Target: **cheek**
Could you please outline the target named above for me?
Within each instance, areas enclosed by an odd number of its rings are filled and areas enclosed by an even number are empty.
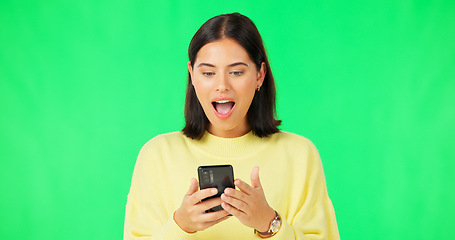
[[[238,106],[244,109],[248,110],[250,106],[254,97],[256,89],[255,90],[255,85],[253,85],[250,83],[245,83],[241,85],[243,86],[237,86],[239,87],[236,92],[239,97],[241,97],[242,101],[241,102],[241,106]]]
[[[241,82],[238,86],[237,90],[246,96],[254,95],[257,85],[256,81],[254,77],[250,77],[246,80]]]
[[[212,86],[210,85],[212,85],[211,81],[209,81],[202,79],[196,76],[192,82],[193,86],[195,87],[196,91],[205,91],[209,90]]]
[[[192,82],[194,88],[198,99],[202,106],[203,105],[204,106],[208,102],[203,100],[210,98],[209,97],[210,93],[210,86],[205,82],[196,80]]]

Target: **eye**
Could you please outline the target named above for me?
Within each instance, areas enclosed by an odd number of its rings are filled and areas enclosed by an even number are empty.
[[[240,76],[244,73],[241,71],[234,71],[230,73],[234,76]]]
[[[211,77],[215,75],[215,73],[213,72],[202,72],[203,75],[207,77]]]

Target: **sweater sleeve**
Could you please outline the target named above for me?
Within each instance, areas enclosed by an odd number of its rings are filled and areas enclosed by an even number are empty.
[[[319,240],[340,240],[334,209],[331,201],[328,195],[326,185],[323,169],[319,154],[315,146],[308,140],[308,151],[307,155],[305,181],[306,183],[304,189],[294,189],[294,191],[301,191],[300,199],[301,205],[295,214],[291,216],[284,217],[279,213],[282,218],[282,225],[280,231],[270,239],[274,239]]]
[[[128,199],[125,219],[124,234],[123,240],[135,240],[139,239],[144,240],[156,240],[160,239],[167,240],[190,240],[194,239],[192,234],[187,233],[180,229],[174,220],[172,215],[162,224],[156,223],[151,217],[154,215],[144,212],[143,208],[139,205],[132,199]],[[154,229],[153,233],[148,229]]]
[[[158,163],[155,159],[154,154],[149,141],[141,150],[137,159],[133,175],[129,194],[126,207],[124,229],[124,240],[139,240],[178,239],[189,240],[194,239],[193,235],[185,232],[177,225],[173,218],[173,214],[169,214],[165,206],[166,205],[162,196],[165,191],[159,183],[160,173],[156,170]]]
[[[285,219],[282,220],[282,226],[279,232],[274,236],[269,239],[284,240],[292,239],[301,240],[338,240],[340,239],[333,209],[332,205],[329,199],[328,200],[329,202],[320,204],[307,214],[301,218],[295,220],[291,222]]]

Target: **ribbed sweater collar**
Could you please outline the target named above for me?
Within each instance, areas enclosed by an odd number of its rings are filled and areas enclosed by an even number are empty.
[[[207,132],[203,136],[200,140],[190,140],[191,143],[196,147],[207,154],[215,157],[230,158],[246,157],[251,155],[261,150],[265,146],[269,139],[270,138],[260,138],[255,135],[250,131],[250,132],[240,137],[234,138],[226,138],[218,137]]]

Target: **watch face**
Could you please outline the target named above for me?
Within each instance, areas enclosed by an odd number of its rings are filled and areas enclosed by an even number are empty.
[[[270,230],[274,233],[278,232],[278,231],[280,228],[281,222],[278,220],[274,220],[271,225]]]

